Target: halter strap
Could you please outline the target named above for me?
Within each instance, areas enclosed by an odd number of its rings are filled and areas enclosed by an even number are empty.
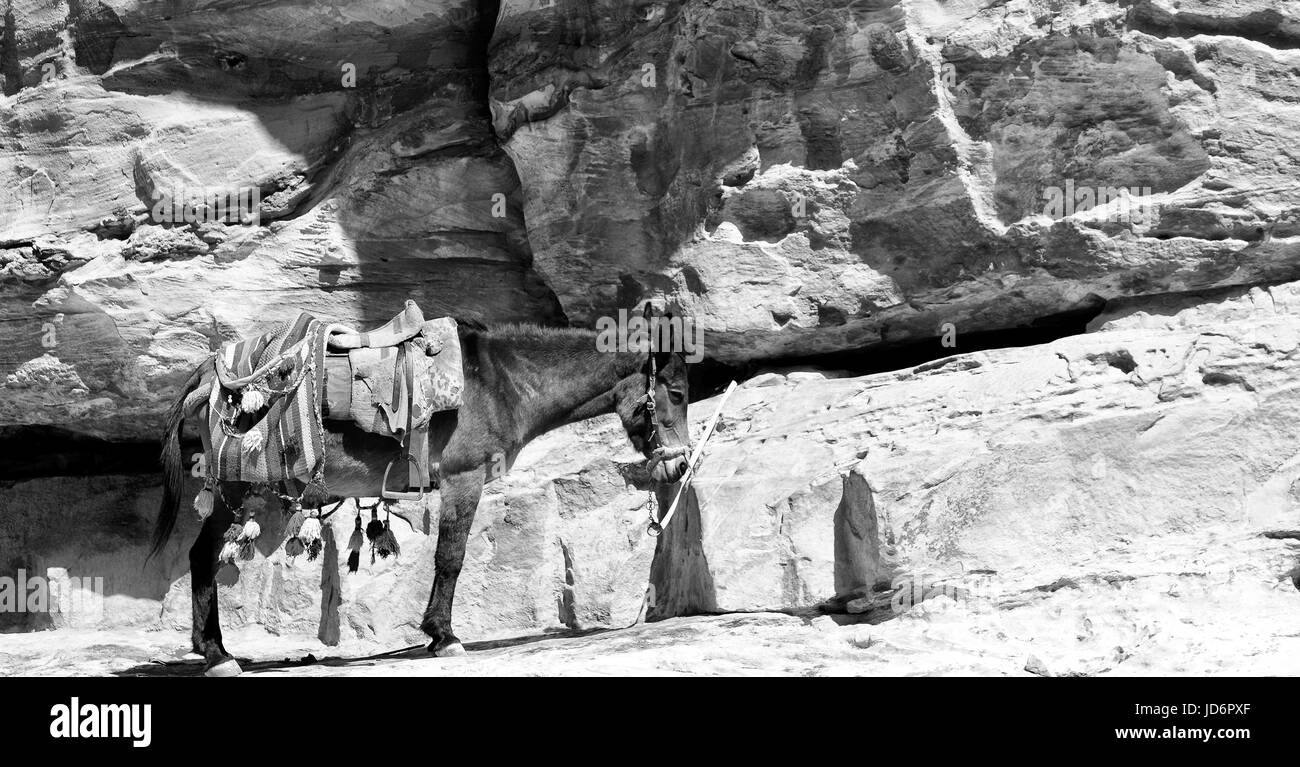
[[[649,336],[649,345],[647,371],[647,388],[644,405],[646,440],[646,446],[649,447],[656,435],[656,408],[655,397],[657,385],[657,368],[655,354],[655,333],[652,325],[648,328]]]

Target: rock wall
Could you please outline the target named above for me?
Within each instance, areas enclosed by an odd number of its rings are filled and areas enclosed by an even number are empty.
[[[551,433],[532,444],[509,475],[491,485],[480,505],[456,593],[457,630],[475,638],[560,627],[580,628],[631,623],[639,610],[654,547],[645,533],[648,491],[639,455],[630,448],[615,415]],[[105,598],[100,609],[46,614],[0,612],[0,630],[69,626],[113,628],[145,626],[189,633],[191,606],[187,553],[200,528],[197,517],[186,505],[169,545],[147,565],[148,537],[162,492],[155,477],[108,476],[92,478],[46,478],[14,483],[0,491],[4,520],[0,527],[0,575],[66,573],[73,577],[102,577]],[[432,583],[439,499],[433,495],[420,502],[401,502],[391,522],[403,551],[395,558],[374,558],[367,545],[358,574],[347,574],[345,560],[357,508],[349,501],[329,524],[340,554],[337,563],[343,603],[337,613],[341,637],[398,645],[420,641],[419,625]],[[241,562],[237,573],[223,570],[219,591],[223,629],[257,626],[275,634],[316,636],[323,622],[321,600],[324,558],[287,557],[281,545],[284,521],[276,500],[257,498],[246,503],[264,529],[253,562]],[[199,490],[198,480],[190,480],[187,497]]]
[[[1124,309],[1098,319],[1097,332],[1038,346],[953,356],[904,371],[860,378],[823,379],[806,373],[753,379],[733,397],[729,417],[695,486],[700,510],[698,555],[708,562],[716,609],[738,610],[809,606],[833,594],[847,598],[904,574],[982,572],[1043,587],[1063,578],[1102,577],[1117,561],[1147,556],[1154,568],[1182,556],[1181,540],[1205,536],[1234,542],[1269,539],[1267,555],[1276,585],[1290,588],[1297,571],[1296,551],[1284,541],[1300,520],[1300,471],[1292,426],[1297,406],[1291,370],[1300,339],[1300,284],[1210,296],[1190,295],[1142,310]],[[852,505],[879,526],[877,544],[857,546],[855,569],[877,577],[842,580],[840,510]]]
[[[413,296],[432,314],[584,325],[649,296],[663,297],[698,318],[709,358],[737,363],[861,349],[938,335],[948,322],[966,332],[1019,326],[1066,310],[1098,310],[1105,300],[1296,279],[1296,7],[1263,0],[1087,0],[849,2],[481,0],[294,5],[217,0],[186,8],[141,1],[12,0],[4,17],[0,150],[0,426],[65,426],[122,441],[153,433],[161,407],[189,364],[222,341],[303,309],[358,324],[382,321]],[[185,214],[179,204],[199,193],[208,201]]]
[[[1269,288],[1181,296],[1139,309],[1121,307],[1096,321],[1096,332],[1037,346],[958,355],[893,373],[856,377],[778,370],[751,379],[734,394],[687,501],[658,543],[645,535],[648,495],[637,461],[612,416],[555,431],[527,447],[511,473],[493,483],[476,519],[457,596],[456,627],[465,639],[552,629],[630,625],[639,611],[648,575],[653,588],[652,618],[699,612],[812,609],[884,610],[916,581],[980,574],[998,577],[1003,601],[1087,582],[1117,588],[1146,571],[1229,579],[1239,570],[1272,589],[1294,590],[1300,562],[1293,540],[1300,525],[1300,456],[1293,441],[1300,400],[1293,383],[1300,346],[1300,282]],[[184,552],[196,529],[191,513],[160,561],[141,572],[138,563],[157,492],[150,482],[131,477],[89,480],[32,480],[7,489],[3,552],[27,552],[4,566],[107,576],[108,609],[96,625],[188,629],[189,599]],[[416,530],[396,522],[403,550],[398,560],[364,561],[360,575],[342,575],[342,637],[395,645],[419,641],[418,623],[430,585],[434,539],[423,534],[437,502],[402,507]],[[269,525],[256,561],[242,565],[238,583],[221,591],[224,626],[261,626],[272,633],[315,635],[320,623],[321,562],[291,561],[278,549],[278,513],[260,516]],[[349,511],[332,525],[340,550],[352,531]],[[692,408],[697,429],[714,409],[710,399]]]
[[[516,171],[493,138],[486,101],[485,41],[491,22],[473,1],[451,0],[405,4],[286,5],[219,2],[183,9],[152,2],[97,3],[93,12],[57,0],[14,4],[5,28],[16,36],[16,52],[11,49],[0,126],[0,294],[0,425],[61,425],[122,440],[154,435],[164,400],[209,348],[302,310],[360,325],[382,323],[412,297],[432,316],[448,314],[485,320],[559,322],[564,316],[551,291],[532,270]]]
[[[1110,562],[1181,557],[1183,537],[1214,535],[1237,543],[1217,566],[1250,552],[1284,585],[1296,570],[1286,531],[1297,529],[1291,376],[1299,335],[1296,135],[1300,135],[1300,6],[1263,0],[932,0],[806,3],[771,0],[438,0],[312,4],[209,2],[185,7],[148,0],[11,0],[4,5],[0,70],[0,435],[75,433],[126,449],[154,436],[164,406],[192,365],[220,343],[302,310],[360,325],[380,323],[412,297],[431,315],[583,325],[654,296],[696,317],[709,360],[763,366],[817,354],[873,355],[899,342],[972,332],[1019,327],[1065,311],[1102,312],[1087,334],[1040,346],[972,353],[866,378],[785,367],[744,382],[676,522],[657,543],[644,537],[648,492],[616,424],[598,420],[539,439],[489,494],[477,519],[456,606],[465,635],[625,624],[636,616],[648,575],[653,614],[876,604],[902,572],[995,572],[1033,588],[1079,577],[1105,581]],[[6,480],[0,490],[0,571],[105,576],[108,608],[99,616],[0,614],[0,629],[77,624],[183,628],[189,624],[185,553],[194,519],[155,563],[138,566],[158,491],[151,476],[116,475]],[[392,643],[413,641],[430,580],[432,505],[404,508],[403,555],[342,579],[343,636]],[[269,518],[266,545],[222,597],[226,624],[313,635],[320,624],[321,562],[290,561],[274,548],[278,522]],[[333,532],[343,548],[352,524],[339,518]]]
[[[946,321],[971,330],[1011,326],[1094,300],[1294,277],[1297,191],[1292,144],[1295,5],[1264,2],[964,2],[858,3],[661,2],[644,4],[564,2],[543,9],[526,0],[505,0],[489,51],[494,125],[521,178],[536,267],[555,290],[571,320],[583,321],[649,292],[668,295],[703,320],[714,356],[736,360],[863,348],[886,341],[930,337]],[[1134,189],[1135,199],[1107,202],[1098,196],[1119,188]],[[1052,211],[1053,189],[1073,199]]]

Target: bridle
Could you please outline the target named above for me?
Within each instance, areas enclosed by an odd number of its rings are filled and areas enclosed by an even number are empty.
[[[647,451],[653,450],[655,445],[658,441],[658,434],[656,420],[656,405],[657,369],[654,336],[652,331],[650,339],[647,370],[646,394],[641,408],[644,420],[645,446]]]
[[[658,370],[657,361],[656,333],[652,330],[649,345],[649,351],[646,369],[646,392],[639,408],[643,415],[644,449],[651,455],[647,460],[647,466],[652,467],[666,458],[681,454],[689,448],[664,448],[659,432],[656,408],[657,374]]]
[[[655,397],[657,385],[657,368],[654,349],[654,342],[652,333],[648,358],[646,392],[641,408],[644,419],[644,447],[649,456],[646,460],[647,471],[659,460],[654,457],[654,444],[658,438],[656,419],[656,406]],[[649,517],[646,534],[656,538],[662,531],[658,518],[658,506],[657,499],[653,486],[647,488],[648,498],[647,507]]]
[[[656,406],[657,377],[656,340],[657,334],[652,330],[650,335],[649,350],[646,368],[646,391],[640,408],[644,419],[644,449],[648,456],[646,462],[646,470],[652,470],[655,466],[671,457],[684,454],[688,447],[669,449],[662,447],[658,428]],[[658,515],[658,504],[654,488],[649,486],[647,507],[649,516],[647,533],[652,536],[658,536],[662,530]]]

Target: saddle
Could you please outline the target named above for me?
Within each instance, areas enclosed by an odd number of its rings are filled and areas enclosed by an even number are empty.
[[[430,421],[436,413],[460,408],[464,385],[459,338],[455,321],[450,318],[426,320],[416,302],[408,300],[402,312],[378,329],[362,333],[331,325],[325,357],[322,414],[326,420],[351,421],[365,431],[393,438],[400,446],[400,454],[385,470],[382,494],[385,499],[419,499],[428,488],[436,488],[438,456],[430,454]],[[398,475],[408,477],[403,490],[389,490],[388,476],[396,463],[402,465]]]
[[[417,305],[408,299],[402,312],[380,328],[361,334],[343,325],[326,323],[305,312],[263,334],[224,344],[212,361],[218,381],[209,394],[205,429],[201,429],[208,480],[290,484],[319,482],[325,461],[324,420],[352,420],[360,429],[393,438],[399,451],[385,471],[382,494],[385,499],[418,499],[427,488],[435,487],[438,456],[451,428],[440,428],[430,447],[431,417],[459,408],[464,386],[459,338],[455,321],[449,318],[426,321]],[[400,464],[401,490],[388,490],[388,476],[395,464]],[[452,419],[439,417],[438,422],[450,424]]]

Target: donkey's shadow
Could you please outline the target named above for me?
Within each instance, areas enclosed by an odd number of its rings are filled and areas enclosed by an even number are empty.
[[[242,658],[236,659],[245,672],[273,672],[290,671],[307,667],[360,668],[375,666],[384,663],[434,659],[423,643],[403,648],[359,657],[330,657],[318,659],[309,653],[305,658],[259,661]],[[539,634],[465,643],[466,650],[471,653],[514,648],[556,639],[574,639],[616,633],[620,628],[595,628],[583,630],[557,630]],[[146,663],[112,673],[118,677],[187,677],[204,676],[205,665],[200,662],[171,661]]]

